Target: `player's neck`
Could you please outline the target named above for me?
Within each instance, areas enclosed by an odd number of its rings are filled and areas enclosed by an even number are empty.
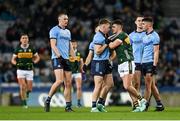
[[[144,30],[141,28],[137,28],[136,31],[138,32],[142,32]]]
[[[119,34],[124,31],[120,30],[116,33]]]
[[[24,48],[28,48],[29,46],[29,44],[21,44],[21,47]]]
[[[151,28],[147,29],[147,34],[153,31],[153,30],[152,26]]]
[[[63,29],[65,29],[65,26],[64,26],[60,24],[58,26]]]

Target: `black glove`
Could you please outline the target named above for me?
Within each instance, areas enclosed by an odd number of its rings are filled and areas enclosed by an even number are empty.
[[[60,64],[63,65],[64,61],[64,58],[61,56],[60,56],[57,58]]]
[[[152,75],[156,75],[157,73],[157,67],[153,65],[152,71]]]
[[[87,65],[85,63],[82,68],[82,69],[85,73],[87,70]]]
[[[108,65],[108,69],[111,73],[113,69],[113,67],[109,61]]]
[[[110,40],[106,38],[105,40],[105,44],[107,44],[108,45],[111,41]]]

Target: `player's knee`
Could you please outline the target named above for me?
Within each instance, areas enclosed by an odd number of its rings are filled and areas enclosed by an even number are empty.
[[[128,86],[124,86],[124,89],[127,90],[128,90]]]
[[[81,86],[77,86],[77,90],[81,90]]]
[[[101,90],[101,86],[95,86],[94,90],[98,91]]]
[[[58,87],[61,83],[61,81],[56,81],[55,83]]]
[[[23,84],[21,85],[20,86],[21,90],[25,91],[26,90],[26,86],[27,85]]]
[[[126,90],[130,90],[129,89],[131,85],[124,85],[124,89]]]
[[[112,88],[113,86],[114,88],[114,83],[113,83],[106,85],[106,86],[108,90]]]
[[[66,83],[65,81],[65,86],[66,88],[70,88],[72,86],[71,81],[67,81]]]
[[[152,80],[152,76],[150,74],[146,74],[146,80],[144,80],[150,82]]]

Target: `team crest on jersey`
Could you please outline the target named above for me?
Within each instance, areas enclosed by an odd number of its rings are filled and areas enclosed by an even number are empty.
[[[27,51],[31,52],[33,50],[30,49]]]

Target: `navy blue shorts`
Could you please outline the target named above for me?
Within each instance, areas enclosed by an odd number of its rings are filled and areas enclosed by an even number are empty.
[[[70,63],[68,59],[63,59],[61,64],[57,58],[53,58],[55,59],[52,59],[52,62],[53,70],[58,69],[63,69],[65,71],[71,71],[71,68]]]
[[[112,66],[109,61],[110,60],[93,60],[91,63],[91,73],[94,77],[96,75],[100,76],[104,76],[104,75],[112,73]]]
[[[142,71],[142,64],[140,63],[135,63],[135,70],[140,71]]]
[[[153,62],[149,62],[147,63],[143,63],[142,66],[142,71],[144,76],[148,73],[152,74],[153,72]]]

